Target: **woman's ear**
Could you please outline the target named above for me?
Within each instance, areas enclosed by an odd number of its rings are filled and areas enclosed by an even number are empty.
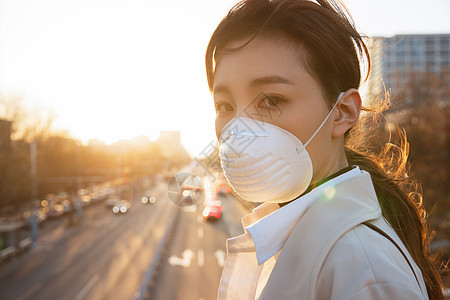
[[[332,135],[334,138],[338,138],[342,136],[351,128],[357,123],[360,114],[362,101],[359,92],[353,88],[348,90],[343,94],[342,98],[336,108],[336,112],[334,115],[334,119]]]

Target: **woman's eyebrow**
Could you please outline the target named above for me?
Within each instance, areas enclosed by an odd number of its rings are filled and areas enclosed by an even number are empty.
[[[271,76],[266,76],[258,78],[255,79],[250,82],[250,86],[256,87],[257,86],[265,85],[270,84],[282,84],[295,85],[293,82],[285,78],[279,76],[273,75]]]
[[[224,85],[218,84],[220,85],[215,85],[213,88],[213,94],[220,93],[229,93],[229,89]]]
[[[261,77],[251,80],[249,85],[252,87],[256,87],[264,85],[273,84],[279,84],[296,85],[293,82],[283,77],[275,75],[269,75],[271,76],[267,76]],[[213,87],[213,93],[216,93],[229,92],[229,90],[226,85],[219,84]]]

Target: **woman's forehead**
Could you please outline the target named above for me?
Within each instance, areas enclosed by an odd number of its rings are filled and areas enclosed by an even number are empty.
[[[223,53],[219,53],[215,70],[214,86],[221,85],[226,81],[245,78],[250,79],[257,77],[265,77],[276,76],[295,79],[295,81],[300,80],[305,76],[306,70],[300,61],[298,51],[289,40],[262,36],[254,39],[249,43],[240,49],[236,48],[245,44],[248,40],[235,41],[226,45],[228,49],[234,48],[239,50]]]
[[[255,35],[244,35],[230,40],[225,42],[218,45],[215,51],[215,57],[217,62],[221,56],[238,52],[246,48],[250,45],[254,48],[262,47],[266,47],[271,45],[289,48],[297,52],[304,52],[303,42],[300,40],[289,36],[283,32],[279,31],[272,31],[268,32],[262,32]]]

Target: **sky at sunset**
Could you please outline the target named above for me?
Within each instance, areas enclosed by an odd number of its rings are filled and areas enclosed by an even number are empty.
[[[56,117],[54,127],[67,130],[71,136],[85,142],[94,138],[110,143],[122,139],[128,139],[141,135],[147,135],[153,140],[157,138],[160,130],[180,130],[183,144],[192,155],[198,155],[214,138],[214,114],[212,100],[208,90],[204,68],[204,54],[207,43],[215,27],[235,1],[223,0],[180,1],[121,0],[0,0],[0,94],[8,96],[21,96],[24,100],[24,104],[31,109],[37,107],[54,112]],[[450,33],[450,0],[419,1],[415,0],[350,0],[345,2],[360,30],[370,36],[390,36],[396,34],[429,33]]]

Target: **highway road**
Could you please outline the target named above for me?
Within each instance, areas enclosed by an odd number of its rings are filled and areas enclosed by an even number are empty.
[[[201,216],[201,201],[196,209],[181,209],[172,204],[167,198],[167,185],[161,184],[151,191],[158,199],[157,204],[145,205],[140,202],[141,193],[136,193],[128,213],[121,215],[115,215],[101,203],[95,204],[84,209],[84,220],[80,225],[68,227],[66,218],[59,220],[49,221],[41,231],[38,247],[8,261],[0,264],[0,299],[38,300],[67,299],[131,299],[135,298],[173,215],[179,210],[176,226],[155,278],[156,283],[150,291],[151,299],[215,299],[225,254],[225,242],[228,237],[242,233],[239,221],[245,209],[236,205],[231,196],[221,198],[224,208],[222,219],[211,222],[203,220]]]
[[[202,206],[195,209],[185,209],[180,215],[173,240],[161,268],[154,290],[151,295],[151,299],[163,300],[168,299],[199,300],[216,299],[219,282],[226,253],[225,242],[231,236],[243,233],[240,223],[242,213],[238,208],[230,195],[220,197],[224,208],[221,220],[207,221],[201,216]]]
[[[95,204],[86,209],[83,223],[78,226],[68,227],[67,222],[57,221],[52,230],[47,229],[41,235],[38,247],[21,256],[0,265],[0,299],[46,299],[132,299],[139,286],[153,256],[157,245],[164,233],[171,215],[176,208],[168,200],[162,187],[153,192],[158,195],[159,201],[153,205],[145,205],[139,202],[140,194],[136,196],[128,213],[121,215],[115,215],[101,203]],[[52,223],[45,226],[51,227]]]
[[[111,209],[100,203],[84,208],[84,218],[82,223],[76,226],[68,226],[68,217],[48,221],[40,230],[39,246],[0,264],[0,299],[11,300],[124,300],[154,299],[159,300],[216,300],[219,282],[225,257],[225,239],[244,233],[240,223],[241,217],[250,211],[230,194],[219,197],[224,208],[221,219],[214,221],[207,221],[202,218],[203,198],[197,202],[197,207],[183,208],[177,207],[168,199],[166,183],[161,183],[151,189],[151,193],[157,197],[157,203],[145,205],[140,202],[143,193],[136,192],[130,211],[122,215],[114,215]],[[164,252],[158,250],[169,235]],[[173,231],[167,230],[176,216]],[[146,292],[146,298],[139,297],[143,287]],[[149,285],[148,274],[152,274],[153,284]]]

